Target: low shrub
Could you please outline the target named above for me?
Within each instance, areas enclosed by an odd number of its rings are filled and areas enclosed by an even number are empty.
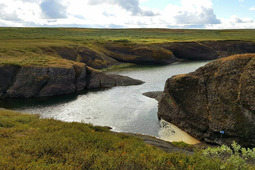
[[[189,155],[182,153],[167,153],[157,148],[146,144],[140,139],[122,134],[109,132],[109,128],[105,127],[94,126],[90,124],[76,123],[69,123],[48,119],[41,119],[36,115],[22,114],[5,110],[0,110],[0,169],[254,169],[254,150],[241,148],[234,142],[231,148],[225,146],[196,151],[193,155]],[[188,147],[185,143],[174,143],[179,146]],[[224,154],[228,156],[223,159]]]

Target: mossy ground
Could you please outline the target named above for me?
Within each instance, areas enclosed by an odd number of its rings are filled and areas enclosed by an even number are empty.
[[[252,54],[240,54],[234,55],[224,58],[223,58],[218,61],[224,62],[232,60],[235,61],[233,60],[238,60],[251,59],[253,57],[255,57],[255,53],[250,53]]]
[[[78,123],[67,123],[49,119],[39,119],[38,115],[21,114],[16,112],[5,110],[0,110],[0,169],[219,169],[224,166],[224,169],[234,169],[240,167],[246,169],[250,169],[255,168],[253,164],[244,164],[240,165],[234,162],[223,162],[220,158],[216,157],[205,156],[202,151],[198,151],[193,155],[186,155],[182,153],[166,153],[156,148],[146,144],[140,139],[122,134],[111,133],[107,128]]]

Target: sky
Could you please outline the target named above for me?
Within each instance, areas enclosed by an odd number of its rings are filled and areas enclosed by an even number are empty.
[[[255,28],[255,0],[0,0],[0,27],[73,27],[96,28],[176,28],[199,29],[230,29],[251,28]]]

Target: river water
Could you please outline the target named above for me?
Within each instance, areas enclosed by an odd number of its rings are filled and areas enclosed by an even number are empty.
[[[85,92],[81,94],[77,94],[58,97],[48,98],[20,100],[14,100],[12,99],[0,101],[0,107],[11,109],[27,113],[39,114],[43,118],[51,118],[68,122],[78,122],[91,123],[95,125],[106,126],[112,127],[112,131],[123,132],[127,132],[136,133],[153,136],[169,141],[184,141],[191,144],[197,143],[198,141],[179,129],[175,126],[164,121],[159,121],[157,115],[157,108],[158,104],[156,100],[147,97],[142,95],[144,92],[155,91],[163,91],[166,80],[174,75],[186,73],[193,71],[207,63],[208,62],[188,62],[176,63],[165,66],[136,67],[119,69],[111,72],[116,74],[128,76],[146,82],[142,85],[123,87],[116,87],[109,89],[99,91]]]

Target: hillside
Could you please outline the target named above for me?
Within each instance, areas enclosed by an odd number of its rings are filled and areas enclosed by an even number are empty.
[[[124,63],[147,64],[170,64],[180,59],[197,60],[209,60],[227,56],[232,54],[249,53],[255,52],[255,30],[185,30],[163,29],[89,29],[67,28],[0,28],[0,64],[9,64],[16,63],[24,65],[33,65],[46,66],[50,64],[61,65],[57,58],[62,58],[78,62],[86,63],[90,67],[101,69],[114,65],[118,65]]]

